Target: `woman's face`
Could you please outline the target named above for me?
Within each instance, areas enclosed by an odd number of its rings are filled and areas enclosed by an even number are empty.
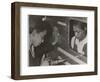
[[[37,33],[36,29],[35,31],[34,29],[31,35],[31,42],[32,42],[34,47],[37,47],[38,46],[43,42],[45,34],[46,34],[45,31]]]
[[[82,37],[85,33],[84,34],[84,30],[83,30],[77,25],[78,26],[73,26],[73,30],[76,38],[78,39],[82,39],[84,37]]]

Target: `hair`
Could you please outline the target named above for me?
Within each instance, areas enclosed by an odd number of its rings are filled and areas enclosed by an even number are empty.
[[[46,41],[46,42],[50,40],[52,36],[53,29],[50,23],[47,21],[38,20],[35,24],[34,28],[30,29],[31,30],[30,33],[32,33],[34,29],[35,31],[36,29],[37,34],[38,33],[45,31],[46,31],[46,35],[44,37],[44,41]]]
[[[87,35],[87,23],[80,22],[80,21],[73,20],[73,26],[78,26],[78,28],[82,29]]]

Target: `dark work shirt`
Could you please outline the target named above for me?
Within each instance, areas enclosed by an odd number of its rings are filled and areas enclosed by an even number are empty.
[[[56,47],[49,43],[41,43],[39,46],[35,47],[34,46],[35,58],[33,58],[31,53],[29,53],[29,66],[40,66],[41,64],[41,60],[43,55],[45,54],[46,56],[46,53],[50,52],[56,48]]]

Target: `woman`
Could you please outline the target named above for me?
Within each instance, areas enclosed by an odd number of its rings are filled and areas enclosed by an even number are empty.
[[[86,24],[78,21],[74,21],[73,23],[73,27],[74,35],[71,40],[71,48],[80,54],[80,56],[84,56],[82,55],[87,56],[87,31],[86,26],[87,28]]]

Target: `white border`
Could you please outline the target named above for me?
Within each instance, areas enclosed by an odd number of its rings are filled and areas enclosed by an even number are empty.
[[[68,73],[83,72],[89,72],[94,71],[94,11],[80,10],[63,9],[47,8],[41,8],[33,7],[35,8],[29,7],[21,7],[20,12],[21,10],[20,16],[21,14],[20,21],[21,19],[20,25],[21,23],[20,34],[21,32],[20,43],[21,43],[20,46],[21,46],[20,51],[20,60],[21,58],[20,67],[20,75],[34,75],[47,74],[62,73]],[[87,64],[79,65],[74,65],[58,66],[50,66],[34,67],[29,67],[28,64],[28,29],[29,31],[28,26],[28,16],[29,14],[36,15],[43,15],[58,16],[68,16],[72,17],[70,16],[79,17],[86,17],[89,19],[87,20],[88,26],[88,31],[87,29],[88,37],[88,62]]]

